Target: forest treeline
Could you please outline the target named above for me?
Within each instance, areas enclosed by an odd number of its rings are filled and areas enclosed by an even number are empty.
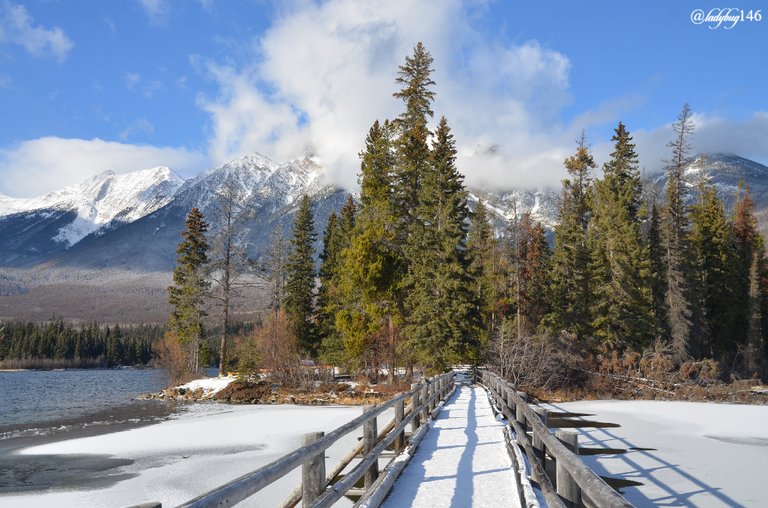
[[[482,200],[471,210],[468,193],[456,165],[456,142],[444,116],[434,123],[432,57],[420,43],[397,72],[395,97],[404,103],[398,118],[373,122],[361,153],[360,196],[329,216],[316,271],[314,244],[316,237],[311,199],[302,197],[287,247],[276,231],[269,262],[264,271],[270,309],[252,333],[239,337],[232,353],[228,353],[229,302],[236,294],[236,280],[249,266],[238,247],[236,202],[231,191],[222,196],[224,214],[214,235],[208,235],[208,223],[197,208],[189,213],[168,298],[175,309],[169,319],[168,354],[193,371],[197,367],[207,300],[215,299],[220,332],[219,351],[224,372],[233,367],[242,372],[261,368],[291,376],[301,371],[301,358],[368,372],[425,369],[434,373],[456,363],[490,363],[507,376],[527,370],[541,374],[528,382],[577,382],[582,371],[655,368],[662,364],[686,370],[687,375],[761,377],[765,363],[768,298],[764,242],[758,231],[753,202],[747,188],[740,188],[733,210],[726,210],[716,188],[704,178],[692,187],[683,179],[694,129],[690,108],[685,104],[674,126],[664,191],[642,181],[632,135],[622,122],[615,127],[611,157],[599,168],[583,135],[565,162],[558,222],[551,245],[544,228],[528,213],[513,214],[503,231],[495,230]]]
[[[152,344],[163,337],[164,327],[156,325],[121,326],[117,325],[110,326],[93,323],[83,326],[68,324],[61,320],[54,320],[47,323],[19,322],[5,322],[0,325],[0,368],[15,369],[79,368],[129,366],[147,365],[153,359],[153,349]]]

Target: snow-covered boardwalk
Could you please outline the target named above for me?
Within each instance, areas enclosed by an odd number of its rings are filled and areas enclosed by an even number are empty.
[[[506,450],[502,424],[496,420],[484,389],[462,385],[446,404],[421,442],[415,454],[395,484],[383,506],[387,508],[420,507],[502,507],[519,506],[519,498],[511,462]]]

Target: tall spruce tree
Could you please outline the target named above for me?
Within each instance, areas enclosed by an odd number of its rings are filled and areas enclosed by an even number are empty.
[[[353,365],[361,367],[378,363],[384,357],[390,361],[397,352],[398,329],[401,322],[401,299],[398,292],[403,270],[402,248],[398,242],[400,224],[393,204],[392,189],[392,173],[394,162],[391,124],[376,121],[369,131],[361,157],[360,186],[360,208],[356,216],[349,246],[342,251],[338,287],[338,308],[335,315],[335,326],[342,339],[346,355]]]
[[[395,208],[398,212],[399,222],[399,244],[413,248],[409,241],[414,234],[413,229],[417,227],[416,210],[419,203],[420,190],[422,179],[430,170],[430,153],[429,140],[431,133],[428,127],[428,121],[434,115],[431,106],[435,94],[430,88],[436,84],[431,78],[433,58],[420,41],[414,49],[413,53],[399,69],[396,81],[402,88],[392,95],[405,103],[405,109],[394,123],[397,133],[395,148],[396,161],[394,166],[393,195]]]
[[[192,208],[188,214],[185,223],[185,228],[181,233],[183,240],[178,244],[176,266],[173,272],[173,284],[168,289],[168,300],[173,309],[170,315],[168,326],[173,336],[188,353],[188,372],[198,372],[200,365],[200,346],[203,334],[204,298],[208,286],[203,271],[203,267],[207,261],[208,244],[205,236],[208,226],[202,213],[198,208]]]
[[[615,143],[610,160],[603,165],[603,178],[595,182],[591,201],[592,211],[590,231],[592,286],[595,297],[592,312],[592,326],[595,336],[612,349],[630,348],[638,350],[647,345],[653,337],[652,310],[652,298],[648,281],[650,266],[641,231],[641,184],[637,156],[632,138],[624,125],[620,121],[611,140]]]
[[[702,310],[705,327],[701,337],[701,353],[712,358],[721,358],[726,351],[733,350],[732,336],[734,331],[736,309],[732,298],[735,274],[735,264],[731,228],[722,203],[714,186],[701,181],[699,188],[699,196],[697,201],[691,208],[691,236],[696,292],[700,299],[697,304]]]
[[[668,336],[666,300],[666,270],[664,262],[665,254],[662,239],[660,210],[654,198],[650,204],[650,209],[648,223],[647,244],[649,263],[649,283],[651,299],[653,322],[653,337],[656,341]]]
[[[418,352],[423,364],[441,369],[462,358],[477,359],[479,355],[477,336],[480,330],[477,307],[472,290],[466,246],[469,211],[467,204],[467,193],[463,185],[463,177],[455,166],[456,152],[455,143],[445,118],[441,118],[435,134],[430,163],[424,167],[419,190],[414,226],[409,242],[410,249],[408,283],[409,292],[406,301],[408,313],[406,331],[414,350]]]
[[[694,333],[692,290],[690,282],[690,269],[687,258],[688,246],[688,215],[686,203],[686,184],[683,178],[686,158],[690,150],[690,138],[694,129],[689,105],[685,103],[674,125],[675,138],[667,145],[672,149],[672,158],[667,161],[667,200],[663,218],[663,242],[665,253],[666,278],[667,286],[665,296],[667,315],[667,325],[670,335],[670,341],[677,361],[681,362],[696,357],[696,347]]]
[[[338,217],[335,212],[331,212],[323,240],[323,250],[320,256],[321,262],[319,273],[320,285],[317,301],[317,314],[318,331],[320,335],[322,356],[325,361],[334,364],[344,364],[348,363],[344,353],[343,343],[336,329],[335,316],[338,306],[338,290],[343,250],[349,247],[354,226],[356,206],[350,194],[347,202],[341,210]]]
[[[471,217],[471,223],[467,237],[467,249],[470,262],[468,270],[473,284],[474,301],[476,306],[476,312],[479,316],[482,329],[481,342],[486,345],[494,333],[498,322],[497,304],[500,285],[500,272],[497,260],[498,243],[494,235],[485,204],[479,200]]]
[[[286,273],[287,277],[284,304],[285,311],[300,348],[304,353],[316,356],[318,346],[313,304],[315,283],[314,244],[316,237],[311,200],[307,195],[303,195],[300,200],[298,210],[294,220],[291,242],[291,249],[286,266]]]
[[[563,188],[559,214],[559,223],[555,229],[555,243],[552,259],[550,294],[551,311],[543,321],[544,328],[554,333],[564,331],[574,334],[582,340],[589,336],[591,332],[590,308],[592,296],[590,289],[590,256],[587,231],[590,211],[589,202],[589,194],[591,190],[591,172],[596,166],[582,133],[575,154],[565,160],[565,166],[571,178],[563,180]]]
[[[549,282],[550,260],[550,251],[544,228],[539,221],[534,223],[530,213],[526,211],[519,222],[517,235],[518,247],[519,267],[517,271],[519,280],[519,296],[516,304],[520,310],[522,334],[533,334],[543,318],[549,310],[549,303],[547,299],[547,291]]]

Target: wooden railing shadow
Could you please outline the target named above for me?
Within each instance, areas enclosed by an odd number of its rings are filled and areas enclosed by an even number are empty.
[[[616,454],[614,458],[623,462],[630,471],[621,476],[652,483],[667,495],[662,498],[650,499],[641,492],[637,492],[637,497],[643,497],[648,505],[661,504],[673,504],[677,506],[696,506],[689,500],[691,496],[705,492],[709,493],[725,506],[736,508],[744,506],[722,492],[720,488],[709,485],[684,470],[678,465],[672,464],[655,454],[653,449],[645,448],[642,444],[633,443],[624,437],[620,436],[608,428],[599,428],[592,430],[577,426],[580,430],[580,434],[596,443],[612,442],[611,446],[632,452],[632,454],[626,453]],[[685,492],[679,492],[667,484],[654,477],[652,473],[664,469],[668,469],[698,487],[699,489]],[[658,467],[648,468],[633,460],[631,456],[639,454],[648,457],[660,465]],[[609,476],[610,472],[597,461],[592,461],[591,467],[594,471],[602,476]],[[565,409],[551,403],[548,405],[567,414]]]
[[[399,394],[387,402],[366,408],[363,414],[329,433],[317,432],[306,434],[302,437],[303,446],[272,462],[180,505],[187,508],[217,507],[232,506],[250,497],[295,469],[301,466],[302,482],[282,503],[282,507],[293,507],[300,503],[305,507],[329,507],[344,496],[359,497],[355,506],[378,507],[384,499],[428,428],[428,420],[435,417],[454,390],[454,372],[448,372],[412,385],[410,390]],[[362,427],[364,439],[330,471],[326,470],[325,451],[344,436]],[[381,432],[377,432],[377,417],[385,411],[394,407],[395,418]],[[389,447],[396,453],[383,470],[379,472],[379,460]],[[162,505],[154,502],[140,506],[158,508]],[[406,442],[406,428],[411,425],[411,433]],[[354,459],[359,459],[359,463],[347,470]],[[355,488],[362,478],[364,488]]]
[[[628,508],[633,506],[593,471],[589,469],[574,451],[578,451],[577,433],[558,430],[554,435],[548,429],[546,420],[547,415],[544,410],[536,411],[526,403],[525,394],[518,392],[514,386],[491,371],[480,369],[477,377],[486,387],[509,424],[515,436],[509,436],[508,446],[512,455],[512,447],[518,445],[523,448],[529,464],[533,481],[537,482],[547,503],[551,508],[566,507]],[[555,468],[546,468],[547,458],[555,463]],[[525,500],[521,498],[521,503],[525,504]],[[517,442],[512,444],[512,437]]]

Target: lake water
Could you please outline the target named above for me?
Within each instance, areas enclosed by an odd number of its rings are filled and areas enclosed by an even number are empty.
[[[95,422],[106,423],[130,419],[143,411],[142,401],[133,401],[139,394],[159,391],[169,383],[165,371],[157,369],[91,369],[83,370],[73,369],[68,370],[36,371],[0,371],[0,439],[44,429],[53,425],[60,427],[91,424]]]

